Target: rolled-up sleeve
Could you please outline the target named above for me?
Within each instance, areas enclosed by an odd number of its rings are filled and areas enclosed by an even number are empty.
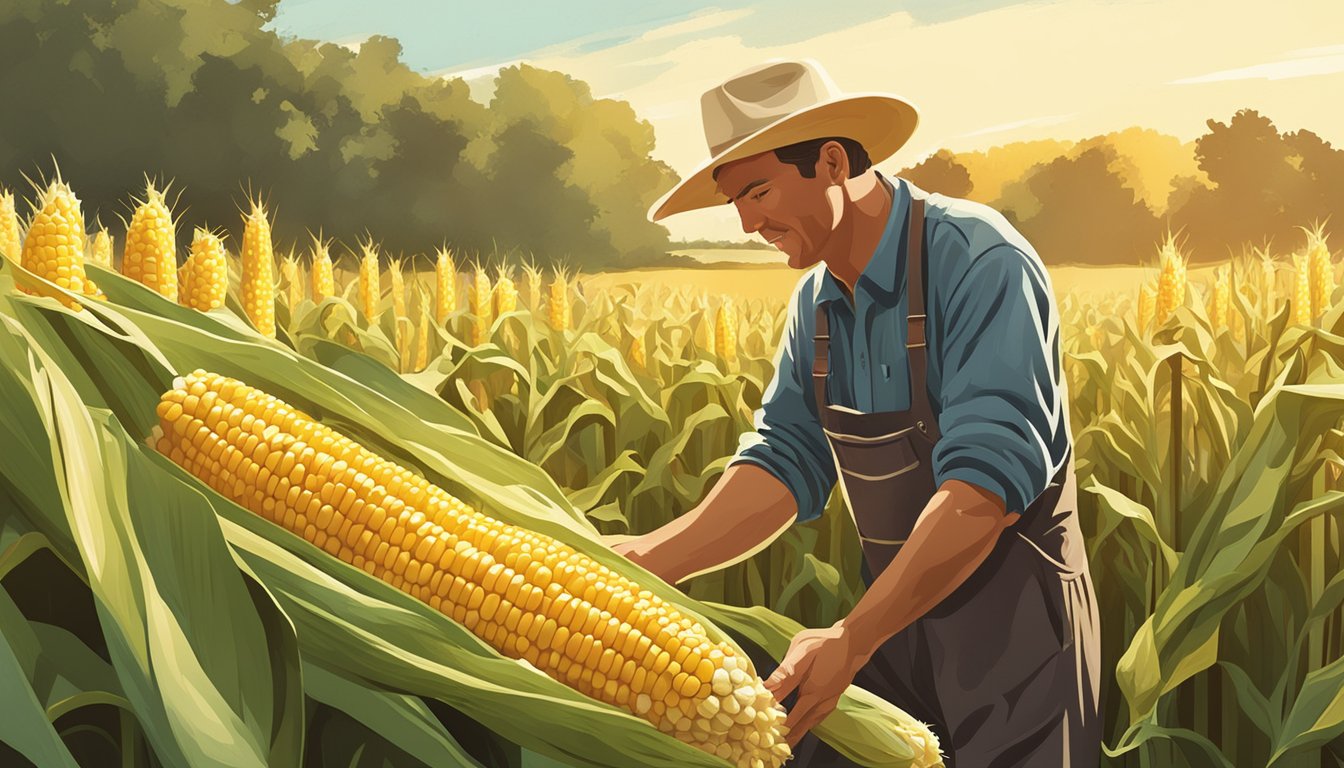
[[[811,381],[813,312],[809,282],[803,281],[791,300],[784,332],[776,355],[774,376],[762,398],[762,405],[754,414],[755,431],[742,434],[738,450],[728,464],[751,463],[760,466],[781,481],[795,497],[798,509],[796,522],[805,522],[821,516],[836,481],[836,474],[829,448],[819,422]]]
[[[937,326],[942,330],[940,439],[933,452],[935,483],[955,478],[991,491],[1004,500],[1007,511],[1022,513],[1044,490],[1057,468],[1068,458],[1069,437],[1059,382],[1059,344],[1058,319],[1044,265],[1015,246],[1003,243],[976,256],[947,295]]]

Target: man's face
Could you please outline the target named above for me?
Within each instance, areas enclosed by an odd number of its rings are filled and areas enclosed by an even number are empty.
[[[804,178],[795,166],[780,162],[772,150],[721,166],[717,178],[718,191],[736,207],[745,233],[756,233],[787,255],[789,267],[805,269],[819,262],[822,247],[833,230],[837,215],[834,202],[830,198],[824,166],[824,156],[818,160],[818,172],[814,178]]]

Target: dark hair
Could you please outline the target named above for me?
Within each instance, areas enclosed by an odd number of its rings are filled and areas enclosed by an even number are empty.
[[[821,137],[773,149],[775,156],[781,162],[795,166],[803,178],[815,178],[815,167],[819,159],[821,147],[827,143],[833,141],[840,143],[848,157],[850,178],[854,178],[868,170],[871,164],[868,154],[858,141],[845,137]],[[721,166],[717,166],[712,173],[712,178],[717,181],[717,176]]]

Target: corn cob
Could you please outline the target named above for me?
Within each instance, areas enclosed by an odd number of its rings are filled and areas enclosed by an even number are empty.
[[[1137,325],[1139,336],[1146,339],[1152,328],[1155,320],[1157,289],[1151,281],[1146,281],[1141,286],[1137,306]]]
[[[202,311],[208,311],[224,305],[228,284],[228,263],[221,237],[198,227],[194,231],[190,255],[181,269],[180,299],[183,305]]]
[[[440,327],[444,327],[449,317],[456,308],[457,303],[456,292],[456,267],[449,252],[443,248],[438,250],[436,264],[436,293],[435,322]]]
[[[103,267],[112,269],[112,244],[110,234],[106,228],[99,228],[92,240],[90,248],[89,260]]]
[[[1156,307],[1156,325],[1163,325],[1177,308],[1184,304],[1186,295],[1186,267],[1184,259],[1175,246],[1173,239],[1169,237],[1161,250],[1161,270],[1158,281],[1158,291]]]
[[[392,294],[393,313],[398,318],[407,317],[405,294],[404,274],[401,258],[393,258],[390,263],[389,269]]]
[[[490,327],[493,320],[491,302],[491,286],[485,271],[478,262],[474,269],[472,291],[469,297],[469,311],[475,318],[473,326],[473,346],[478,346],[488,341]]]
[[[1213,287],[1210,320],[1214,331],[1227,327],[1230,328],[1230,280],[1226,266],[1218,269],[1215,283]]]
[[[633,336],[629,349],[629,353],[631,364],[636,368],[642,370],[647,368],[647,361],[644,346],[643,336],[638,334]]]
[[[1293,302],[1293,320],[1295,324],[1310,326],[1315,318],[1312,312],[1312,302],[1309,259],[1306,254],[1294,254],[1295,272],[1295,292]]]
[[[22,250],[22,241],[16,207],[15,198],[12,192],[0,189],[0,255],[16,262],[20,262]]]
[[[399,372],[404,373],[411,370],[413,346],[412,341],[412,320],[408,317],[398,317],[394,316],[394,338],[399,368]]]
[[[502,266],[497,269],[497,279],[493,293],[495,316],[501,316],[517,309],[518,297],[516,286],[510,276],[510,272]]]
[[[244,235],[241,251],[241,302],[248,318],[261,335],[275,338],[275,291],[273,246],[271,238],[271,228],[266,211],[259,201],[253,201],[250,214],[245,218]]]
[[[725,298],[721,303],[717,311],[715,321],[715,347],[719,356],[729,365],[735,364],[737,359],[737,340],[738,322],[737,313],[731,300]]]
[[[140,201],[127,228],[123,249],[122,274],[147,286],[174,302],[178,302],[177,269],[174,222],[161,190],[157,190],[150,181],[144,199]]]
[[[301,276],[301,271],[292,249],[281,263],[282,275],[287,284],[287,305],[292,317],[293,309],[304,299],[304,286]]]
[[[85,250],[85,229],[79,201],[70,188],[58,177],[40,193],[33,216],[28,223],[19,258],[22,266],[38,276],[72,292],[101,299],[106,297],[85,274],[83,254]],[[83,309],[77,301],[53,293],[43,295],[52,295],[68,307],[77,310]],[[25,288],[20,288],[26,293],[35,293]]]
[[[368,323],[372,325],[378,313],[378,308],[381,296],[379,261],[378,252],[371,242],[362,245],[363,255],[359,265],[358,286],[360,305]]]
[[[326,298],[335,294],[335,286],[333,266],[329,252],[328,243],[321,240],[320,236],[314,236],[314,242],[312,248],[311,279],[312,296],[315,303],[319,303]]]
[[[560,542],[486,516],[404,468],[383,459],[277,399],[234,380],[197,369],[164,393],[157,408],[159,422],[148,439],[150,445],[224,496],[453,618],[505,656],[524,660],[551,677],[605,703],[625,709],[668,734],[744,768],[777,767],[790,756],[781,709],[755,672],[751,660],[724,643],[711,644],[702,625],[630,580]]]
[[[523,297],[524,305],[532,312],[538,312],[541,303],[542,281],[542,272],[533,261],[528,261],[522,266],[526,277],[524,284],[526,293]]]
[[[1334,267],[1322,227],[1319,223],[1313,230],[1307,230],[1308,237],[1307,256],[1309,263],[1312,317],[1320,317],[1330,309],[1330,302],[1335,286],[1335,276]]]
[[[414,367],[415,372],[422,371],[428,366],[428,355],[430,328],[430,319],[428,309],[422,300],[419,316],[419,326],[417,336]]]
[[[549,323],[554,330],[562,332],[570,328],[570,305],[568,291],[568,276],[565,270],[562,268],[553,272],[553,278],[549,287],[548,316]]]

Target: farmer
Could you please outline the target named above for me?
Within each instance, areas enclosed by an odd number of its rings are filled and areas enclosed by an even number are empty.
[[[906,143],[918,121],[914,106],[892,95],[841,95],[815,61],[773,61],[735,76],[702,95],[702,115],[711,158],[651,207],[649,220],[726,203],[735,205],[744,230],[774,244],[803,275],[793,294],[773,376],[754,423],[720,480],[698,507],[659,529],[614,545],[617,551],[671,583],[748,558],[793,523],[819,518],[837,480],[861,538],[866,592],[850,614],[830,627],[800,631],[765,685],[780,699],[794,697],[787,720],[798,766],[852,765],[808,731],[831,712],[848,684],[860,685],[932,726],[952,767],[1096,766],[1100,755],[1098,614],[1079,525],[1056,307],[1047,271],[1033,248],[999,213],[981,204],[930,193],[872,168]]]

